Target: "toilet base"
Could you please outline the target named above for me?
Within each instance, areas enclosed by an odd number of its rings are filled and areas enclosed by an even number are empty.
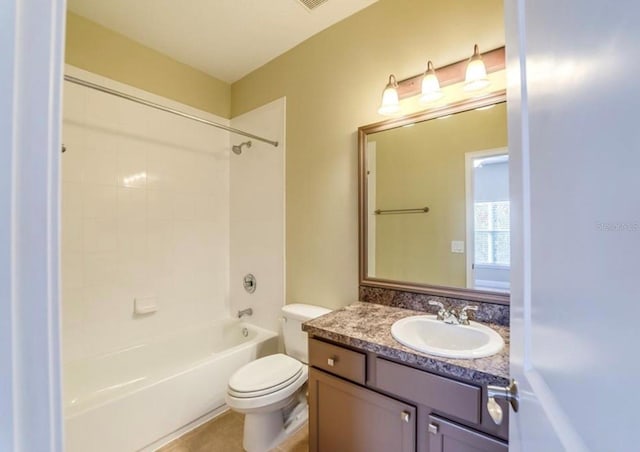
[[[287,419],[284,419],[282,409],[273,412],[257,413],[249,413],[245,414],[243,441],[243,448],[248,452],[266,452],[274,448],[304,425],[308,418],[308,406],[305,401],[298,404],[291,412]]]

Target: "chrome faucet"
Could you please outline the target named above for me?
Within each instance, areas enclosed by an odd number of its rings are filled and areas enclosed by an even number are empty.
[[[440,320],[444,321],[444,320],[448,313],[448,311],[442,303],[438,301],[432,300],[428,300],[428,304],[433,306],[437,306],[439,309],[437,313],[437,319]]]
[[[477,311],[479,306],[475,305],[465,305],[460,311],[458,315],[458,320],[460,324],[465,325],[469,325],[469,319],[467,311]]]
[[[477,311],[479,306],[475,305],[465,305],[459,312],[454,308],[446,308],[443,303],[433,300],[429,300],[428,305],[437,306],[439,309],[437,313],[437,319],[442,321],[445,323],[455,325],[469,325],[468,310]]]
[[[252,308],[246,308],[248,309],[240,310],[238,311],[237,316],[239,318],[241,318],[245,316],[250,316],[254,313],[253,312]]]

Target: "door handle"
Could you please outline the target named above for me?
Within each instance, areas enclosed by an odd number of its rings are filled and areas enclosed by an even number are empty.
[[[493,421],[498,425],[502,424],[503,416],[502,409],[495,399],[500,398],[507,400],[510,404],[514,412],[518,412],[519,406],[519,398],[517,382],[512,379],[510,385],[505,387],[489,385],[487,387],[487,394],[488,398],[487,405],[487,409]]]

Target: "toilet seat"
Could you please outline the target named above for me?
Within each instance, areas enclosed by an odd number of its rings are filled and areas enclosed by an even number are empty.
[[[287,385],[264,395],[247,397],[247,393],[240,393],[240,396],[236,396],[232,390],[228,387],[225,399],[228,406],[236,411],[246,414],[251,413],[263,413],[272,412],[289,404],[306,382],[308,377],[308,369],[306,365],[303,365],[302,372]]]
[[[292,384],[298,380],[303,372],[303,364],[296,360],[284,354],[275,354],[254,361],[244,366],[233,374],[229,381],[228,388],[228,394],[237,398],[250,398],[259,397],[271,394],[281,390]]]

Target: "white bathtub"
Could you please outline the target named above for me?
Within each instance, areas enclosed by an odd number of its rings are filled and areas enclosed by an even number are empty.
[[[239,321],[231,320],[204,328],[192,330],[109,354],[65,364],[64,373],[66,452],[128,452],[140,450],[215,410],[223,406],[228,379],[238,368],[254,359],[277,352],[277,334]]]

